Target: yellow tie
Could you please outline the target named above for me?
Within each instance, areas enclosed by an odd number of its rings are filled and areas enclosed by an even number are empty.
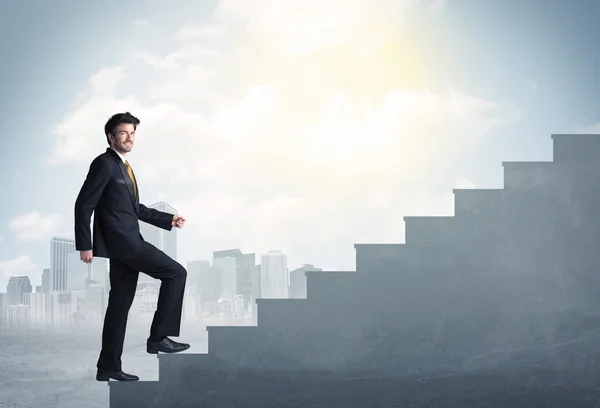
[[[137,192],[135,178],[131,167],[127,160],[126,162],[125,160],[125,166],[133,184],[134,192],[134,198],[137,198]]]

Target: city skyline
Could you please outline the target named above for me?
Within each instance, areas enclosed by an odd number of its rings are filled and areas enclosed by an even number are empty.
[[[11,276],[4,292],[0,289],[0,330],[7,330],[50,327],[65,327],[87,322],[98,323],[104,312],[110,288],[108,259],[95,257],[91,264],[81,263],[73,238],[53,237],[50,242],[51,267],[43,269],[41,277],[42,285],[32,285],[35,276]],[[291,280],[287,262],[287,255],[276,249],[260,256],[261,264],[257,265],[255,253],[244,253],[237,248],[213,251],[212,261],[194,260],[186,263],[189,278],[184,297],[184,309],[189,317],[201,322],[206,318],[232,319],[245,324],[256,320],[256,299],[269,299],[306,298],[306,278],[297,272],[303,270],[322,271],[308,264],[293,271],[295,277]],[[143,313],[153,312],[156,308],[160,283],[150,276],[139,278],[136,293],[136,307]],[[162,250],[177,254],[177,242],[174,236],[159,237],[151,225],[146,225],[143,234]],[[153,207],[177,211],[164,202],[160,202]]]
[[[64,236],[50,236],[49,267],[42,267],[38,276],[37,271],[31,271],[30,274],[20,275],[12,272],[9,265],[6,273],[0,276],[0,288],[6,287],[9,279],[13,276],[27,276],[30,280],[34,288],[37,286],[43,286],[43,272],[48,269],[51,281],[48,284],[52,286],[54,291],[57,287],[66,288],[67,280],[67,276],[65,267],[68,261],[68,254],[75,252],[75,243],[74,236],[71,238]],[[177,236],[178,230],[164,231],[159,228],[140,221],[140,231],[145,240],[162,250],[178,261],[177,250]],[[61,283],[56,282],[52,273],[52,266],[54,257],[55,249],[55,242],[57,246],[64,247],[60,260],[63,270],[61,277]],[[147,206],[153,208],[175,214],[179,212],[166,201],[162,200]],[[181,263],[185,266],[191,262],[205,261],[202,259],[192,259]],[[94,257],[96,264],[101,259],[107,263],[109,259]],[[82,267],[92,270],[92,266],[85,265]],[[229,251],[231,248],[216,251]],[[211,249],[211,253],[214,253],[215,249]],[[306,262],[300,262],[301,266]],[[70,260],[73,264],[77,263]],[[274,250],[268,250],[267,253]]]
[[[29,283],[31,293],[38,293],[37,287],[40,293],[47,293],[59,291],[67,291],[86,286],[88,281],[93,281],[108,289],[110,285],[108,277],[109,267],[108,259],[95,257],[91,264],[82,264],[79,259],[78,253],[75,249],[75,242],[73,238],[59,237],[51,237],[50,242],[50,268],[43,268],[39,275],[12,275],[5,285],[0,280],[0,293],[9,293],[8,286],[15,278],[26,278]],[[195,265],[199,263],[206,263],[209,268],[217,268],[223,291],[218,296],[222,294],[228,296],[243,295],[247,303],[256,298],[259,292],[272,290],[260,287],[261,277],[255,283],[255,270],[257,266],[260,270],[260,264],[255,264],[255,253],[244,254],[238,249],[222,249],[214,251],[212,261],[198,259],[191,260],[185,263],[185,267],[193,270]],[[176,230],[168,231],[162,231],[157,227],[144,223],[140,230],[146,240],[176,259],[177,249]],[[263,277],[272,275],[268,265],[268,259],[270,255],[277,254],[285,256],[284,267],[279,273],[287,274],[284,278],[285,289],[276,296],[289,297],[290,271],[287,265],[287,255],[278,250],[271,250],[265,254],[261,254],[261,260],[267,265],[262,271]],[[192,272],[191,286],[197,291],[212,290],[209,282],[206,288],[200,285],[202,279]],[[148,207],[177,214],[177,210],[162,200]],[[146,275],[139,282],[154,279]],[[6,292],[2,292],[1,287],[7,287]],[[254,288],[258,284],[258,293]],[[47,287],[43,284],[47,280]],[[252,262],[248,263],[251,258]]]

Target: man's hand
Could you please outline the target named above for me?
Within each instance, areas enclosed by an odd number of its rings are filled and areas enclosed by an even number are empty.
[[[80,259],[85,263],[91,263],[93,259],[93,251],[91,250],[87,250],[83,251],[80,251]]]
[[[183,227],[186,220],[185,219],[183,216],[175,215],[174,216],[172,222],[172,226],[174,227],[181,228]]]

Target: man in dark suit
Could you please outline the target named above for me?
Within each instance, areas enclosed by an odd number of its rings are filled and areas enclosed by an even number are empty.
[[[140,233],[138,219],[165,230],[183,227],[185,220],[182,216],[165,213],[147,207],[139,202],[139,191],[134,174],[126,158],[134,143],[136,129],[140,122],[136,117],[127,112],[113,115],[104,126],[109,149],[94,159],[75,203],[75,235],[76,247],[83,262],[90,263],[94,256],[110,259],[110,290],[102,336],[102,349],[98,360],[96,380],[101,381],[112,379],[123,381],[138,381],[139,377],[122,372],[121,359],[129,310],[135,295],[139,271],[162,281],[157,306],[146,347],[148,353],[176,353],[190,348],[188,344],[175,342],[166,336],[179,336],[184,292],[187,274],[183,266],[152,245],[144,241]],[[94,213],[93,241],[90,226],[92,213]]]

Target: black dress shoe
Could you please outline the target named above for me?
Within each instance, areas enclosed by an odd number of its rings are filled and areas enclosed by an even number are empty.
[[[139,377],[134,375],[125,373],[122,371],[113,371],[101,369],[97,369],[96,380],[99,381],[109,381],[109,379],[113,379],[119,381],[138,381]]]
[[[158,354],[158,352],[167,353],[177,353],[189,349],[191,345],[184,343],[179,343],[172,340],[166,337],[159,341],[155,341],[148,339],[147,344],[147,352],[151,354]]]

